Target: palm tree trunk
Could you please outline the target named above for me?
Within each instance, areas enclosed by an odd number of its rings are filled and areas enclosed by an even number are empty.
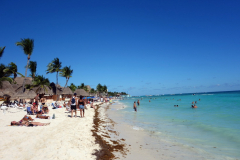
[[[67,85],[69,79],[66,79],[66,83],[64,87],[64,89]]]
[[[26,66],[25,77],[23,83],[23,88],[22,92],[24,92],[25,88],[25,82],[27,75],[27,71],[30,57],[28,55],[27,67]]]
[[[58,73],[57,71],[56,79],[56,81],[57,79],[56,84],[58,84]]]

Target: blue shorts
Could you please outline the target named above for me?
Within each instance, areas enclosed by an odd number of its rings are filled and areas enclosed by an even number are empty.
[[[82,105],[81,104],[79,108],[81,109],[84,109],[84,106]]]

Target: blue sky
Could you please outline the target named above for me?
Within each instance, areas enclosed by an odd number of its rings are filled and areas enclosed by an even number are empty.
[[[56,83],[56,74],[46,74],[47,64],[58,56],[63,66],[70,66],[74,70],[73,77],[68,81],[77,85],[84,83],[94,88],[99,83],[107,85],[109,91],[123,91],[133,95],[144,95],[200,92],[238,90],[240,89],[240,67],[239,63],[240,57],[240,1],[211,1],[207,0],[197,1],[187,0],[155,1],[145,1],[141,0],[129,1],[99,1],[55,0],[29,1],[0,0],[1,8],[0,12],[1,30],[0,47],[6,46],[4,54],[0,61],[5,64],[12,62],[17,63],[19,72],[24,74],[27,61],[27,57],[15,43],[23,38],[33,38],[36,46],[30,59],[38,64],[37,71],[38,75],[43,75]],[[59,77],[59,82],[63,87],[66,78]]]

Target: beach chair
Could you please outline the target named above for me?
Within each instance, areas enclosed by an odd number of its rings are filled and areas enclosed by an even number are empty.
[[[33,112],[31,111],[31,107],[27,107],[27,114],[32,115],[33,115]]]

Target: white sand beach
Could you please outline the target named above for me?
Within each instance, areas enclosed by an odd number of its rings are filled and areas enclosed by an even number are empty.
[[[11,108],[8,113],[7,111],[4,115],[1,110],[0,117],[0,136],[1,140],[0,147],[0,159],[19,159],[23,160],[30,159],[90,159],[97,159],[92,154],[95,149],[99,150],[99,145],[95,143],[95,139],[92,135],[92,132],[94,109],[90,108],[86,110],[84,119],[79,117],[80,113],[78,112],[78,118],[70,118],[70,113],[67,113],[64,108],[56,109],[50,109],[49,115],[55,114],[56,119],[35,119],[36,122],[46,123],[50,122],[50,125],[46,126],[29,127],[9,126],[11,121],[18,121],[23,118],[24,115],[26,115],[26,111]]]

